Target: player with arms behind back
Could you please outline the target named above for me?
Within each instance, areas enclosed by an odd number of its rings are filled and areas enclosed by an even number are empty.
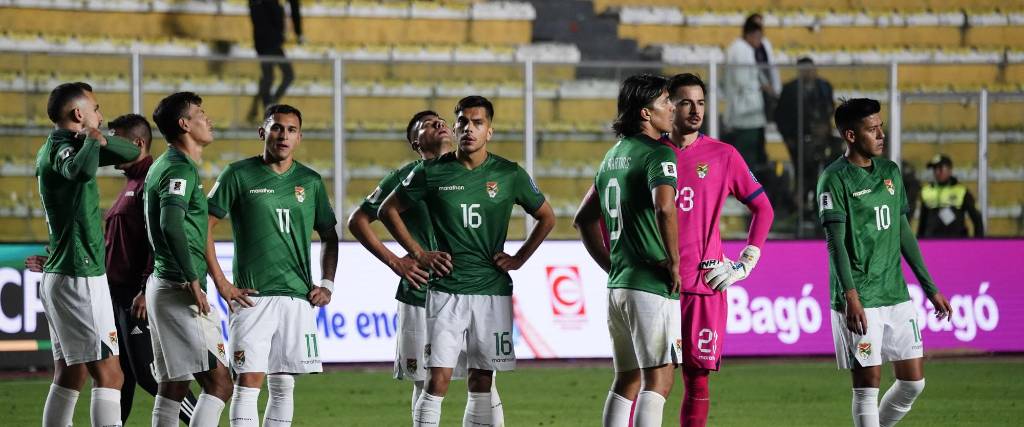
[[[634,420],[637,427],[661,426],[664,403],[673,385],[673,368],[680,362],[677,342],[679,338],[679,279],[678,232],[675,198],[677,178],[675,156],[672,149],[658,141],[661,135],[671,131],[675,109],[669,98],[667,78],[647,74],[629,77],[622,84],[618,98],[618,115],[613,128],[620,139],[606,154],[595,179],[595,186],[583,200],[574,222],[590,255],[608,273],[608,325],[613,347],[614,380],[604,407],[603,425],[607,427],[624,427],[628,425],[632,403],[636,400]],[[611,250],[604,244],[601,226],[602,219],[607,230]]]
[[[330,303],[338,258],[337,221],[321,177],[318,173],[293,159],[294,151],[302,142],[302,118],[300,110],[280,103],[266,108],[263,124],[256,132],[264,146],[262,154],[232,163],[224,169],[208,196],[210,218],[206,252],[206,262],[218,291],[230,307],[229,335],[232,369],[237,375],[229,415],[231,426],[258,426],[258,399],[265,377],[268,384],[269,397],[263,420],[264,426],[289,426],[293,420],[295,375],[322,372],[316,325],[317,308]],[[219,221],[230,214],[234,240],[233,277],[235,284],[230,283],[218,263],[212,231]],[[321,238],[321,277],[315,284],[312,279],[310,249],[314,229]]]
[[[494,426],[490,394],[493,372],[515,369],[515,357],[512,339],[512,281],[508,271],[519,269],[536,250],[555,224],[554,212],[527,172],[515,163],[488,152],[485,146],[492,136],[493,105],[484,97],[470,96],[460,100],[455,110],[457,121],[455,132],[459,142],[458,150],[417,166],[381,206],[379,216],[396,239],[422,267],[442,275],[431,282],[426,298],[427,338],[424,351],[430,375],[423,393],[416,405],[413,426],[436,426],[440,421],[441,405],[462,352],[468,357],[468,397],[463,426]],[[426,252],[411,236],[400,214],[421,201],[427,205],[440,252]],[[514,256],[503,251],[514,204],[522,207],[539,222]]]
[[[901,255],[908,263],[934,307],[937,319],[950,314],[949,303],[936,287],[926,268],[916,239],[906,217],[909,208],[900,170],[896,164],[881,156],[885,148],[879,101],[861,98],[844,101],[835,111],[835,123],[847,146],[846,154],[827,167],[819,178],[817,189],[820,218],[825,229],[830,263],[830,281],[832,329],[838,368],[851,370],[853,383],[852,415],[856,427],[892,426],[905,416],[924,387],[923,350],[920,327],[901,268]],[[886,361],[892,361],[896,380],[878,404],[881,364]]]
[[[684,397],[680,413],[680,426],[705,426],[710,403],[708,379],[710,371],[719,371],[725,335],[728,312],[727,287],[747,277],[758,261],[774,216],[770,202],[740,154],[733,146],[699,133],[704,117],[705,84],[694,74],[681,74],[670,78],[670,98],[677,108],[673,128],[669,137],[661,140],[675,151],[678,170],[678,197],[680,274],[681,278],[680,311],[682,327]],[[731,194],[753,213],[747,243],[736,262],[724,256],[719,227],[721,212],[726,200]]]

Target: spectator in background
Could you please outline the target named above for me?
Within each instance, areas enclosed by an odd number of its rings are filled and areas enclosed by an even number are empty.
[[[798,185],[797,195],[805,201],[803,213],[813,219],[816,212],[813,196],[818,173],[836,158],[843,153],[842,141],[831,134],[831,118],[834,112],[833,89],[831,84],[817,75],[812,59],[808,57],[802,57],[797,62],[799,67],[798,76],[783,87],[774,116],[777,127],[782,136],[796,173],[803,177],[802,188]]]
[[[984,225],[980,212],[976,209],[974,197],[965,185],[958,182],[957,178],[953,174],[953,164],[951,158],[943,154],[938,154],[926,165],[932,170],[935,181],[923,187],[921,193],[921,214],[918,233],[918,237],[969,237],[968,231],[966,226],[965,215],[970,215],[975,237],[984,237]]]
[[[723,93],[728,105],[722,120],[725,130],[725,140],[736,147],[749,165],[755,170],[767,161],[767,155],[765,147],[765,127],[767,123],[766,105],[773,104],[777,92],[778,82],[777,72],[770,68],[771,58],[770,46],[764,44],[763,26],[759,22],[759,15],[752,15],[744,24],[741,37],[734,41],[726,51],[726,68],[723,81]]]
[[[249,0],[250,15],[253,27],[254,43],[257,54],[262,58],[267,57],[280,60],[286,56],[283,47],[286,36],[285,9],[278,0]],[[250,112],[250,116],[255,117],[258,112],[273,104],[277,104],[284,95],[294,79],[294,71],[290,61],[272,62],[266,59],[261,62],[261,77],[259,83],[259,92]],[[299,44],[304,43],[304,37],[302,33],[300,4],[300,0],[288,0],[293,29]],[[273,69],[276,64],[281,69],[282,79],[277,89],[271,92],[274,79]],[[262,102],[262,108],[257,107],[257,102]]]
[[[910,211],[907,215],[908,219],[912,219],[916,217],[918,204],[921,193],[921,181],[917,178],[916,169],[909,161],[901,160],[901,169]]]

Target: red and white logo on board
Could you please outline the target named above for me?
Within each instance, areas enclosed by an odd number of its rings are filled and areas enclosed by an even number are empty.
[[[580,275],[578,266],[546,266],[547,280],[550,291],[550,297],[553,313],[556,321],[563,321],[571,323],[578,323],[586,320],[586,309],[583,282]]]

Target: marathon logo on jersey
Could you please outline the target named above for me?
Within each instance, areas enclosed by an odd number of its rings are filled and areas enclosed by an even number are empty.
[[[244,351],[235,351],[233,354],[233,360],[235,365],[239,367],[243,366],[244,365],[246,360],[245,353]]]
[[[579,329],[587,320],[584,288],[578,266],[572,265],[568,266],[546,266],[547,281],[550,291],[551,306],[555,321],[565,328],[572,329]]]
[[[851,194],[854,197],[858,197],[858,198],[864,195],[868,194],[872,192],[872,189],[864,189],[855,192]]]
[[[171,194],[184,196],[187,183],[186,179],[169,179],[169,185],[168,192]]]
[[[760,183],[759,182],[753,171],[748,169],[748,171],[753,181],[753,182],[758,183]]]
[[[295,186],[297,187],[294,187],[295,196],[296,200],[300,203],[303,203],[305,199],[305,192],[304,188],[300,186]]]
[[[702,163],[698,163],[696,167],[696,171],[698,178],[702,179],[706,177],[709,171],[709,164],[704,162],[700,162]]]
[[[497,196],[499,189],[498,182],[490,181],[486,183],[486,190],[490,198],[494,198]]]
[[[251,194],[271,194],[275,193],[275,189],[263,188],[258,188],[254,189],[250,189],[249,192]]]
[[[676,179],[677,175],[675,163],[671,162],[661,162],[661,166],[663,170],[663,174],[666,176],[670,176]]]
[[[821,211],[833,209],[833,198],[830,192],[822,192],[819,197],[819,207]]]
[[[895,195],[895,190],[894,185],[891,179],[885,179],[884,182],[888,192],[891,194],[889,195]]]
[[[461,191],[465,189],[465,187],[461,185],[450,185],[446,186],[442,186],[438,187],[438,191]]]

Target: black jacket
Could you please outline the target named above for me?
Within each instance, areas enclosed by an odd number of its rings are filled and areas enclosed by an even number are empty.
[[[253,27],[255,49],[259,52],[270,49],[279,48],[283,45],[285,38],[285,11],[279,0],[249,0],[250,15]],[[294,30],[297,36],[302,36],[300,4],[299,0],[289,0]]]

